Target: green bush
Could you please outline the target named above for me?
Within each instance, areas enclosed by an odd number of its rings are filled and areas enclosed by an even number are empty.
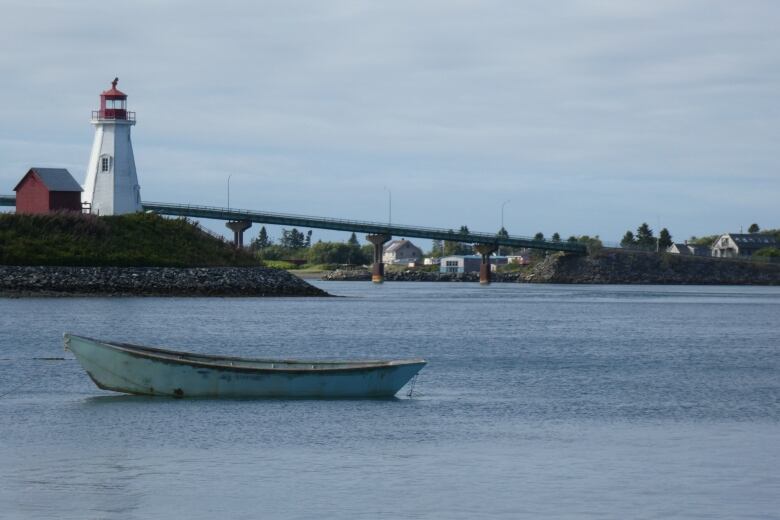
[[[780,257],[780,249],[776,248],[768,247],[757,250],[754,254],[754,256],[759,257],[772,257],[770,258]]]
[[[261,265],[260,261],[247,252],[236,250],[228,243],[203,232],[197,225],[185,219],[174,219],[143,213],[101,217],[66,212],[43,215],[0,214],[0,264],[11,265],[131,266],[168,266],[172,267],[205,266]]]

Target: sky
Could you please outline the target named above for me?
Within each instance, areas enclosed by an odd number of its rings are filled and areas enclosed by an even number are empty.
[[[667,226],[675,239],[738,231],[757,221],[763,228],[780,227],[780,2],[747,0],[561,1],[250,1],[244,2],[138,1],[128,2],[0,0],[0,193],[9,193],[30,166],[66,167],[83,183],[93,134],[88,117],[115,75],[138,119],[132,137],[143,200],[226,206],[230,176],[230,207],[385,222],[391,208],[394,223],[494,232],[503,224],[512,235],[597,235],[611,243],[646,221],[655,230]],[[343,240],[347,234],[315,230],[314,239]]]

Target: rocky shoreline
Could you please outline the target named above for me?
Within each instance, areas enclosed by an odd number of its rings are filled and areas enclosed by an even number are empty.
[[[604,250],[588,256],[557,254],[551,255],[534,266],[522,271],[506,273],[493,273],[493,282],[518,283],[603,284],[705,285],[780,285],[780,264],[725,260],[667,254],[655,254],[609,250]],[[385,281],[473,282],[479,282],[479,273],[466,273],[462,274],[430,272],[409,269],[398,272],[390,271],[385,274]],[[365,269],[331,271],[323,275],[321,280],[334,281],[367,281],[371,279],[371,272]]]
[[[330,296],[326,292],[283,270],[260,267],[220,267],[180,268],[158,267],[77,267],[45,266],[0,266],[0,296],[10,297],[33,296],[231,296],[253,297],[274,296]]]

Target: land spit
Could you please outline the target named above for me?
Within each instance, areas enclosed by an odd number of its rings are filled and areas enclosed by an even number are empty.
[[[780,285],[780,264],[650,253],[605,250],[586,256],[579,256],[563,254],[553,254],[533,266],[521,271],[493,274],[493,282],[583,284],[736,285]],[[440,273],[409,269],[404,271],[385,271],[385,281],[430,281],[453,282],[479,282],[479,273]],[[323,280],[344,280],[365,281],[371,279],[371,272],[365,269],[331,271],[322,276]]]
[[[75,267],[53,266],[0,266],[0,296],[225,296],[261,297],[266,296],[330,296],[326,292],[283,270],[260,267],[209,267],[187,268],[157,267]]]

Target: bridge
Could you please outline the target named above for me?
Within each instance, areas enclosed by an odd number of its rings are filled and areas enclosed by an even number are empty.
[[[254,223],[365,233],[368,241],[374,245],[372,275],[372,281],[381,282],[384,276],[384,265],[382,261],[383,245],[394,236],[440,240],[473,244],[482,259],[480,274],[481,283],[490,283],[490,256],[497,251],[499,246],[568,252],[575,254],[586,254],[586,246],[581,243],[546,240],[539,240],[529,237],[509,235],[502,236],[494,233],[473,232],[465,233],[447,229],[309,216],[208,206],[176,204],[157,202],[143,202],[142,206],[145,211],[162,215],[209,219],[226,221],[226,225],[234,232],[234,243],[239,248],[243,243],[243,232]],[[15,195],[0,195],[0,206],[15,206]]]

